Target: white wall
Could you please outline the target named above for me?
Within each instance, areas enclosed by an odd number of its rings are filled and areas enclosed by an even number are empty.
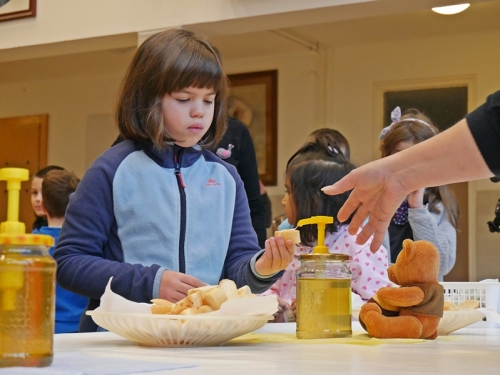
[[[120,82],[134,50],[127,50],[119,52],[108,52],[90,53],[6,63],[0,64],[0,118],[13,117],[49,113],[48,150],[48,163],[61,165],[82,176],[91,161],[111,144],[117,133],[114,127],[113,116],[114,105]]]
[[[345,4],[372,2],[373,0],[250,0],[136,0],[46,0],[37,2],[37,13],[35,17],[0,23],[0,49],[14,48],[120,34],[159,29],[178,26],[254,17],[265,15],[333,7]],[[13,5],[6,4],[4,10]]]
[[[384,82],[395,83],[402,81],[408,82],[452,80],[456,77],[472,77],[475,87],[471,87],[472,95],[472,109],[482,104],[488,95],[500,89],[500,31],[490,31],[416,40],[402,41],[362,45],[336,49],[332,57],[332,92],[333,110],[329,121],[334,124],[343,124],[342,132],[346,135],[351,145],[353,160],[363,163],[378,157],[373,145],[381,125],[379,119],[373,117],[378,108],[374,108],[376,87]],[[496,202],[495,197],[500,198],[500,183],[493,184],[488,179],[469,183],[469,245],[470,275],[473,279],[487,277],[500,276],[500,254],[498,250],[500,242],[500,235],[489,233],[485,222],[494,218],[493,212]],[[485,259],[489,264],[488,269],[484,270]]]

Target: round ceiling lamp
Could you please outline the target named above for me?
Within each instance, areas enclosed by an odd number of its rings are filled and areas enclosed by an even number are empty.
[[[432,12],[433,11],[440,14],[447,15],[451,15],[459,13],[467,9],[470,5],[469,3],[462,3],[464,4],[460,4],[448,6],[436,7],[432,8]]]

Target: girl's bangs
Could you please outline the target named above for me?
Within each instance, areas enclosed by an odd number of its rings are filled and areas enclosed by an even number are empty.
[[[212,88],[216,93],[220,92],[224,84],[224,74],[220,65],[213,55],[213,59],[208,56],[196,55],[198,56],[193,56],[185,61],[177,61],[172,67],[172,71],[165,75],[164,86],[166,92],[171,93],[187,87],[206,88]]]

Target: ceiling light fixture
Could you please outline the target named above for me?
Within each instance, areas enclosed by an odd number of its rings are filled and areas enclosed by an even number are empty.
[[[446,15],[450,15],[459,13],[467,9],[470,5],[469,3],[462,3],[464,4],[459,4],[455,5],[438,7],[433,7],[432,10],[433,11],[440,14]]]

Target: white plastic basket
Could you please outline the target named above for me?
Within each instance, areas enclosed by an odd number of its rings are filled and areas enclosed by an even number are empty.
[[[479,301],[479,308],[492,308],[496,311],[500,311],[499,301],[500,297],[500,282],[441,282],[441,284],[444,288],[444,301],[450,301],[457,305],[467,300],[475,300]]]

